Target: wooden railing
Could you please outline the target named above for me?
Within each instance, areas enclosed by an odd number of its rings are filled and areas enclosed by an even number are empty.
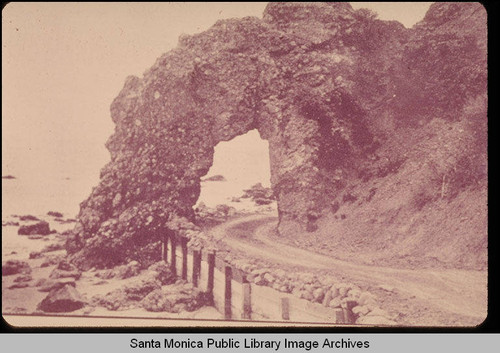
[[[248,281],[243,271],[229,264],[217,256],[215,251],[206,251],[202,249],[188,247],[188,238],[178,237],[171,233],[164,236],[162,250],[162,259],[170,264],[172,272],[176,273],[180,278],[193,283],[193,286],[207,292],[212,300],[213,306],[224,315],[225,320],[264,320],[321,323],[354,324],[354,317],[351,304],[341,308],[331,308],[299,298],[291,294],[280,292],[270,287],[256,285]]]

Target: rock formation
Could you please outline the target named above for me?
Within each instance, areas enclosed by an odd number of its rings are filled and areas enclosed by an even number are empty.
[[[68,284],[61,287],[52,289],[46,297],[38,304],[37,308],[42,311],[47,312],[69,312],[77,310],[85,306],[85,302],[79,292],[72,285]]]
[[[256,128],[269,143],[272,187],[278,202],[280,235],[298,237],[307,232],[321,234],[329,230],[339,208],[361,197],[369,203],[386,176],[397,175],[404,179],[403,187],[416,172],[418,179],[408,194],[387,203],[386,210],[373,210],[371,217],[377,217],[377,212],[394,210],[395,214],[407,207],[423,207],[430,202],[457,196],[461,191],[486,187],[486,12],[479,3],[434,3],[421,23],[408,30],[396,21],[381,21],[369,10],[353,10],[348,3],[269,3],[262,19],[251,17],[218,21],[211,29],[199,34],[181,37],[177,47],[159,58],[143,77],[128,76],[121,92],[111,105],[111,116],[117,128],[106,144],[112,159],[102,170],[100,183],[81,205],[78,224],[67,244],[67,250],[80,267],[104,267],[133,260],[149,263],[159,258],[159,239],[164,232],[175,227],[178,220],[193,221],[193,207],[200,193],[200,178],[206,175],[213,161],[214,146]],[[345,195],[358,185],[365,185],[366,195]],[[427,132],[429,146],[422,146],[422,130]],[[441,140],[432,136],[443,133]]]
[[[47,235],[51,233],[51,231],[49,227],[49,223],[45,221],[37,221],[37,222],[33,224],[21,225],[18,230],[18,234],[21,235]]]

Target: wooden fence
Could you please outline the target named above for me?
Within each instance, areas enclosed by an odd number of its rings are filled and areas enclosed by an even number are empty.
[[[204,251],[203,249],[189,248],[187,238],[179,237],[172,233],[166,235],[163,240],[162,259],[170,264],[171,268],[180,278],[193,283],[193,286],[205,291],[211,296],[213,305],[219,312],[224,314],[225,320],[264,320],[321,323],[354,324],[354,317],[349,304],[347,308],[331,308],[299,298],[291,294],[280,292],[270,287],[249,283],[244,272],[232,266],[216,256],[216,251]]]

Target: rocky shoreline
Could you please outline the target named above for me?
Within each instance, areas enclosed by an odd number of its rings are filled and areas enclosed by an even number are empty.
[[[18,227],[17,236],[22,237],[26,235],[28,240],[34,242],[41,242],[42,250],[23,254],[13,251],[5,256],[2,265],[2,280],[3,314],[54,315],[80,315],[87,316],[97,312],[101,315],[110,315],[114,312],[125,312],[138,311],[147,316],[147,312],[165,315],[179,315],[183,317],[195,317],[200,309],[211,304],[203,292],[196,289],[190,284],[180,280],[170,272],[170,267],[161,261],[145,268],[135,261],[109,269],[99,270],[93,268],[87,271],[82,271],[68,261],[65,245],[69,231],[45,231],[50,222],[66,225],[74,223],[71,219],[62,219],[63,215],[57,212],[49,212],[50,219],[46,220],[31,215],[23,216],[12,215],[9,220],[1,222],[6,230],[12,232],[11,227]],[[203,317],[217,319],[220,315],[214,310],[201,310]],[[17,259],[8,259],[15,255]],[[26,233],[25,228],[31,230]]]
[[[82,271],[68,261],[64,245],[71,231],[67,230],[60,233],[53,230],[47,232],[48,222],[37,217],[13,215],[10,219],[18,219],[19,223],[9,220],[3,222],[4,227],[17,227],[20,238],[27,226],[34,230],[27,235],[31,241],[43,241],[46,245],[39,251],[31,251],[26,259],[8,259],[2,263],[2,284],[4,296],[3,314],[31,314],[38,315],[51,314],[92,315],[96,312],[125,312],[139,309],[147,312],[184,315],[195,312],[203,307],[213,305],[206,293],[196,288],[171,272],[169,264],[159,261],[145,267],[136,261],[106,269],[92,268],[86,271]],[[395,325],[394,316],[378,307],[376,296],[353,283],[346,283],[325,274],[316,274],[305,271],[286,271],[274,265],[249,259],[243,259],[233,255],[229,251],[222,243],[208,237],[202,228],[183,229],[183,235],[190,237],[190,244],[217,250],[218,256],[222,256],[227,263],[244,272],[248,281],[256,285],[270,287],[280,292],[289,293],[300,298],[332,308],[351,308],[357,324]],[[219,224],[242,215],[225,204],[214,208],[203,207],[197,214],[208,218],[210,222]],[[31,293],[32,297],[27,306],[14,300],[16,291],[25,291],[27,296]],[[51,213],[49,221],[65,225],[67,220],[58,221],[63,215]]]

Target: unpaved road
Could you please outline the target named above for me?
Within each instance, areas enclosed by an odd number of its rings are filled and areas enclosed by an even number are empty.
[[[433,270],[423,269],[403,269],[357,264],[332,258],[321,254],[287,245],[268,236],[276,225],[277,218],[266,215],[253,215],[236,219],[213,228],[210,232],[212,236],[225,242],[229,247],[246,255],[284,266],[309,270],[328,270],[331,275],[343,277],[357,283],[363,283],[368,289],[377,288],[381,285],[393,287],[390,296],[384,296],[384,291],[379,291],[377,295],[386,308],[394,312],[403,311],[404,323],[421,326],[474,326],[479,324],[487,317],[487,271],[437,269]]]

